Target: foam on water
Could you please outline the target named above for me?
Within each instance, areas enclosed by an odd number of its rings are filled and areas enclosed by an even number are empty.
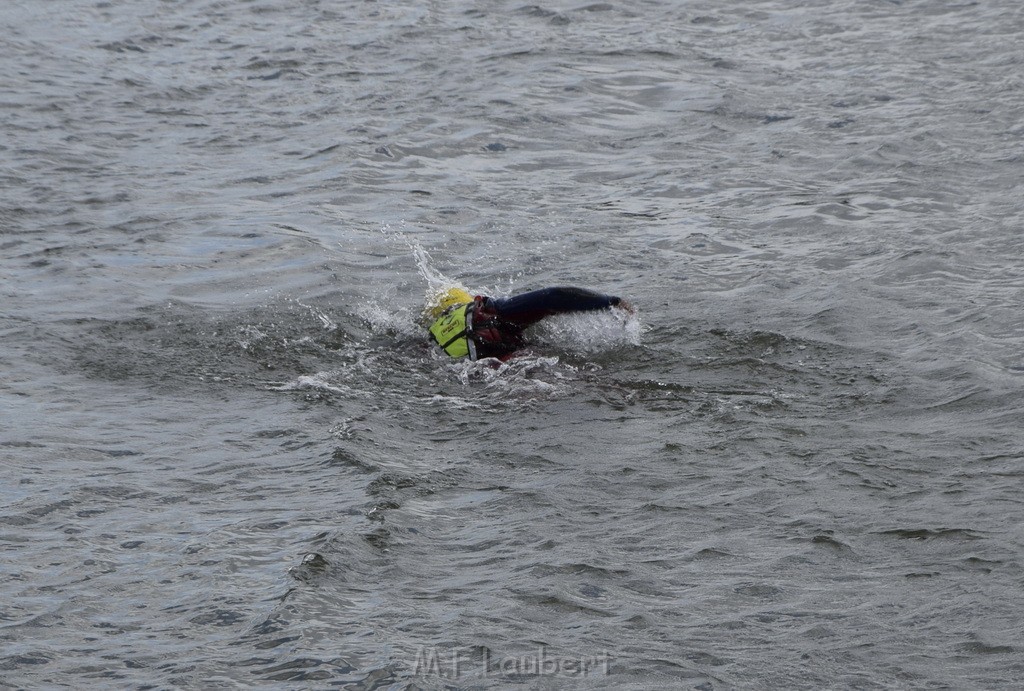
[[[371,298],[356,306],[354,313],[363,320],[371,333],[383,335],[402,335],[410,338],[422,335],[423,330],[419,323],[419,314],[414,315],[408,308],[397,305],[393,302],[384,302]]]
[[[582,354],[590,354],[616,350],[628,346],[640,346],[643,326],[638,313],[613,309],[586,313],[558,315],[543,321],[536,328],[537,336],[542,342],[563,348],[570,352]]]

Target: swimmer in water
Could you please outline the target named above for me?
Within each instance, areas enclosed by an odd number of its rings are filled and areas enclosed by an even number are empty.
[[[429,328],[431,338],[452,358],[467,357],[471,360],[486,358],[507,359],[527,344],[522,331],[546,317],[561,314],[617,308],[632,313],[634,308],[623,299],[576,287],[552,287],[505,298],[494,298],[480,295],[474,296],[459,288],[448,289],[425,313],[432,322]]]

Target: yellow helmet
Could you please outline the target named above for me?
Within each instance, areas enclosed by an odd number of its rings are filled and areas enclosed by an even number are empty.
[[[449,307],[455,305],[473,302],[474,298],[467,291],[457,288],[451,288],[436,296],[428,303],[426,310],[427,315],[432,319],[436,319]]]

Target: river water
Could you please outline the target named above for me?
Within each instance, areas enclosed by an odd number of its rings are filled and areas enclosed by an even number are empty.
[[[7,0],[0,9],[0,182],[0,547],[0,686],[15,688],[1012,688],[1024,677],[1023,399],[1024,13],[1019,3],[916,0],[619,2],[224,0]],[[496,296],[552,285],[579,285],[626,297],[639,309],[625,321],[610,313],[561,318],[541,325],[528,352],[501,367],[448,361],[428,346],[418,317],[428,290],[449,282]]]

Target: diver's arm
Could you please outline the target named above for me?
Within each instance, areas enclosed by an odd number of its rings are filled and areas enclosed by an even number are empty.
[[[504,319],[523,327],[537,322],[545,317],[563,313],[594,311],[618,306],[631,312],[633,307],[620,298],[577,287],[552,287],[518,295],[508,298],[487,298],[484,308]]]

